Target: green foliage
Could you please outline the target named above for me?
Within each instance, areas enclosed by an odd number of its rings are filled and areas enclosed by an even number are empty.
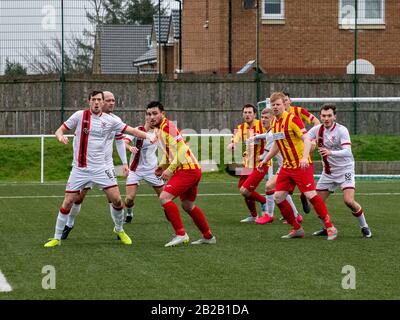
[[[95,26],[103,24],[152,24],[153,20],[153,15],[158,14],[158,4],[150,0],[91,0],[92,11],[86,11],[86,16],[91,24]],[[165,14],[166,10],[164,7],[161,7],[161,15]]]
[[[0,181],[39,181],[40,177],[40,139],[36,138],[31,138],[27,139],[0,139],[0,177]],[[352,136],[352,149],[356,161],[400,161],[400,136]],[[45,181],[65,181],[69,174],[71,168],[72,158],[72,141],[66,146],[61,144],[54,138],[45,138],[45,156],[44,160],[45,168],[44,175]],[[219,152],[212,153],[212,148],[220,150],[219,171],[224,172],[226,167],[223,163],[223,153],[226,149],[222,138],[219,145],[214,146],[211,142],[211,138],[202,138],[197,140],[202,142],[205,147],[204,139],[209,139],[208,150],[209,158],[216,157]],[[121,164],[116,151],[114,151],[114,160],[116,165]],[[207,160],[201,158],[202,150],[201,143],[197,150],[199,160]],[[314,161],[320,160],[318,152],[314,152],[313,157]],[[189,145],[196,142],[188,138]],[[197,149],[192,148],[194,152]]]
[[[16,76],[27,75],[27,68],[23,67],[23,65],[17,62],[13,62],[6,58],[6,64],[4,74],[7,76],[12,76],[10,77]]]
[[[384,135],[357,135],[351,136],[352,146],[352,150],[354,157],[356,161],[400,161],[400,136]],[[321,158],[318,152],[314,150],[313,157],[314,160],[320,160]]]
[[[154,4],[151,0],[129,0],[125,14],[127,23],[132,24],[153,24],[153,15],[158,15],[158,5]],[[161,15],[165,14],[165,9],[161,7]]]

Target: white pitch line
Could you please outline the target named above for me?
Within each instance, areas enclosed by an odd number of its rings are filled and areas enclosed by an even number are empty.
[[[12,287],[11,286],[7,281],[4,275],[0,269],[0,292],[8,292],[12,291]]]
[[[27,196],[29,195],[25,196],[0,196],[0,199],[30,199],[53,198],[64,198],[64,195],[50,195],[38,196],[40,195],[34,196],[35,195]],[[201,193],[196,196],[204,197],[219,196],[241,196],[241,194],[239,193],[205,193],[203,194]],[[359,196],[399,196],[400,194],[400,193],[387,193],[381,192],[383,193],[356,193],[358,197]],[[155,194],[137,194],[136,197],[155,197]],[[97,195],[89,195],[85,196],[88,198],[96,198],[105,197],[105,195],[101,194]],[[336,193],[331,196],[342,196],[342,194],[340,193]],[[122,194],[120,195],[123,197],[126,195]],[[298,196],[298,193],[293,194]]]

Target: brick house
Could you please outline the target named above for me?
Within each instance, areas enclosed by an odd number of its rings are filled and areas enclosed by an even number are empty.
[[[400,58],[398,54],[400,47],[400,0],[357,0],[357,37],[354,32],[355,0],[259,0],[259,56],[260,66],[267,74],[324,74],[341,75],[353,72],[355,56],[355,39],[357,38],[357,73],[384,75],[400,74]],[[216,73],[237,72],[247,63],[256,58],[256,17],[255,0],[184,0],[182,17],[182,55],[184,72],[205,73]]]

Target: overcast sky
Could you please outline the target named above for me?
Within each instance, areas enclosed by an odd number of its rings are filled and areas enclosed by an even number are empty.
[[[52,38],[61,38],[61,0],[0,0],[0,74],[4,73],[5,61],[7,57],[12,61],[19,62],[27,67],[28,64],[23,56],[30,55],[39,55],[39,45],[40,41],[50,43]],[[66,38],[70,38],[72,34],[81,34],[84,28],[91,29],[92,26],[88,23],[85,14],[86,10],[91,10],[90,0],[64,0],[64,27]],[[163,6],[178,8],[178,2],[171,0],[162,0]],[[152,0],[157,4],[157,0]]]

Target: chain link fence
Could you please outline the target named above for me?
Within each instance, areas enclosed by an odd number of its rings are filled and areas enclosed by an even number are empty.
[[[50,101],[63,118],[72,93],[67,81],[75,75],[85,75],[86,79],[92,77],[95,84],[119,81],[117,76],[135,75],[131,81],[136,81],[138,96],[143,90],[140,83],[151,82],[152,90],[149,96],[190,110],[196,102],[185,97],[195,91],[190,81],[209,82],[208,92],[215,82],[243,81],[242,90],[236,90],[241,86],[233,85],[224,91],[210,93],[208,107],[225,108],[230,98],[227,110],[239,102],[258,102],[275,90],[287,90],[294,96],[394,96],[398,87],[398,76],[400,72],[400,57],[396,53],[400,44],[400,22],[397,1],[393,0],[205,0],[136,1],[130,0],[52,0],[0,0],[0,83],[5,83],[0,92],[10,93],[3,87],[22,76],[28,76],[29,81],[38,82],[34,76],[42,75],[53,84]],[[14,101],[0,107],[0,112],[11,112]],[[188,82],[184,90],[176,90],[180,80]],[[348,105],[356,116],[358,105]],[[46,119],[42,111],[35,119]],[[82,87],[85,92],[90,89],[87,83]],[[73,108],[80,107],[75,100]]]

